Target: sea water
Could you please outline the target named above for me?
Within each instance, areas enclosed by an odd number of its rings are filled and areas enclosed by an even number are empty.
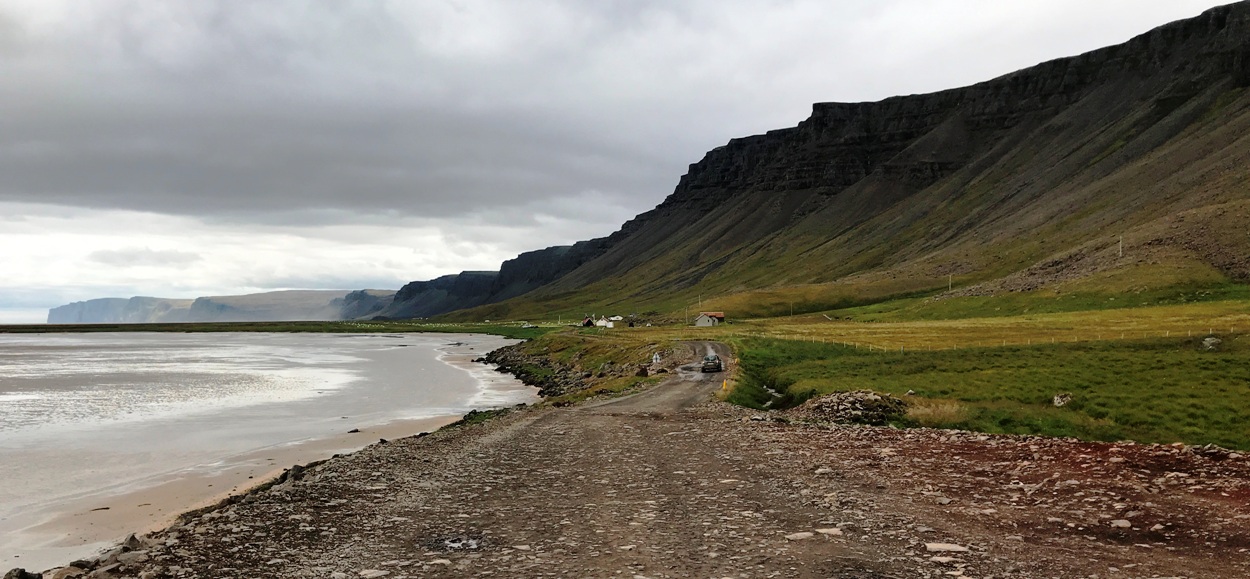
[[[471,359],[514,341],[491,336],[395,334],[368,335],[229,333],[99,333],[91,334],[0,334],[0,529],[0,565],[21,563],[12,540],[31,522],[30,514],[55,515],[57,505],[76,498],[133,491],[162,480],[225,468],[231,456],[338,435],[353,429],[403,420],[463,414],[470,409],[505,406],[536,400],[534,390]]]

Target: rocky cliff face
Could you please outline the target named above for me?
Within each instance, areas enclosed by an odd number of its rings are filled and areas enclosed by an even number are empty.
[[[290,290],[238,296],[199,297],[192,303],[188,316],[188,321],[195,322],[305,321],[333,321],[342,319],[342,302],[349,292],[341,290]]]
[[[432,280],[411,282],[402,287],[396,294],[392,303],[378,312],[374,317],[381,319],[400,319],[423,318],[459,309],[474,307],[486,303],[491,295],[491,289],[499,276],[498,272],[461,272],[463,273],[444,276]]]
[[[1241,156],[1244,146],[1199,124],[1219,118],[1227,127],[1243,121],[1244,87],[1250,84],[1250,3],[1242,2],[1156,29],[1125,44],[1047,63],[969,87],[868,103],[817,103],[810,117],[795,127],[733,140],[693,164],[664,203],[630,221],[601,243],[601,255],[536,292],[536,296],[599,291],[615,276],[627,277],[629,296],[656,296],[698,286],[712,292],[795,283],[823,283],[871,271],[892,270],[891,276],[912,275],[922,259],[927,269],[990,276],[1003,274],[1003,256],[988,255],[986,243],[1006,243],[999,251],[1020,260],[1040,260],[1063,244],[1073,247],[1093,241],[1110,222],[1141,228],[1150,219],[1205,203],[1245,198],[1213,174],[1191,175],[1184,191],[1176,179],[1203,159],[1187,151],[1227,159]],[[1106,208],[1108,196],[1120,197],[1124,205]],[[1059,234],[1043,238],[1039,233],[1048,226]],[[1084,210],[1088,218],[1076,223],[1074,216]],[[1150,156],[1154,166],[1141,165]]]
[[[607,239],[597,239],[578,243],[571,246],[558,246],[525,253],[504,262],[498,272],[469,272],[441,277],[434,280],[412,282],[404,286],[395,296],[393,303],[382,309],[375,316],[383,318],[414,318],[435,316],[457,310],[495,303],[525,294],[557,280],[603,253],[607,246]]]
[[[340,300],[335,300],[332,304],[340,307],[340,319],[365,319],[376,315],[392,303],[397,292],[386,290],[357,290],[349,293]]]

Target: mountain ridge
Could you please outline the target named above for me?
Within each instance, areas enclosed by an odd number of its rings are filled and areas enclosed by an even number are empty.
[[[958,278],[962,285],[987,285],[1074,252],[1105,258],[1105,229],[1114,226],[1157,259],[1177,260],[1182,268],[1214,267],[1231,280],[1247,279],[1244,262],[1205,255],[1188,227],[1180,238],[1156,231],[1167,216],[1226,203],[1237,213],[1247,196],[1218,171],[1243,175],[1246,146],[1233,129],[1247,125],[1245,88],[1250,81],[1250,7],[1242,1],[1152,30],[1123,44],[1048,62],[967,87],[865,103],[816,103],[811,116],[794,127],[731,140],[692,165],[668,198],[601,241],[602,254],[517,301],[474,309],[466,317],[532,316],[556,308],[673,308],[699,294],[728,295],[796,285],[835,284],[823,305],[935,290]],[[1245,242],[1235,237],[1235,224],[1223,223],[1205,235],[1226,253],[1237,253]]]

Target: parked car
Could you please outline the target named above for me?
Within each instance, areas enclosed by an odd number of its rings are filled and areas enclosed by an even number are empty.
[[[701,370],[704,372],[719,372],[723,371],[723,365],[721,360],[716,354],[711,354],[704,357]]]

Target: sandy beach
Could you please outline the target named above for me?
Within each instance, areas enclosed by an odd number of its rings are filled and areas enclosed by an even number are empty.
[[[147,533],[165,528],[183,513],[215,504],[231,495],[242,493],[273,479],[292,466],[327,459],[336,454],[352,452],[381,439],[390,440],[433,431],[462,418],[456,415],[417,420],[403,421],[359,429],[358,433],[345,434],[262,450],[225,458],[214,473],[176,474],[163,476],[159,482],[149,480],[142,488],[117,494],[91,495],[58,504],[48,509],[30,512],[10,522],[21,529],[23,540],[22,554],[14,557],[8,564],[43,569],[91,555],[112,546],[130,533]]]
[[[47,496],[13,495],[28,501],[25,508],[7,504],[0,524],[0,564],[6,567],[48,568],[94,554],[134,532],[148,532],[167,527],[179,514],[215,503],[274,478],[285,469],[357,450],[382,439],[392,440],[435,430],[458,419],[469,409],[535,401],[533,389],[472,360],[489,349],[512,342],[489,336],[384,337],[320,340],[324,343],[349,343],[357,362],[343,361],[335,370],[362,363],[368,370],[337,391],[272,404],[233,408],[230,412],[183,416],[174,428],[157,420],[122,427],[114,425],[111,432],[122,438],[107,445],[93,445],[88,433],[78,449],[59,447],[74,439],[49,435],[48,442],[18,449],[15,442],[4,449],[6,463],[35,465],[26,484],[30,487],[47,480]],[[440,383],[447,387],[409,400],[406,389],[393,387],[414,381]],[[88,482],[70,492],[55,485],[60,477]],[[132,440],[126,443],[124,436],[135,438],[184,437],[182,442]],[[213,448],[237,448],[255,443],[243,451],[212,455]],[[141,447],[121,452],[111,446],[120,444]],[[39,436],[18,429],[16,439]],[[277,423],[273,433],[256,426]],[[351,401],[351,405],[331,399],[331,395]],[[396,418],[413,413],[415,418]]]

